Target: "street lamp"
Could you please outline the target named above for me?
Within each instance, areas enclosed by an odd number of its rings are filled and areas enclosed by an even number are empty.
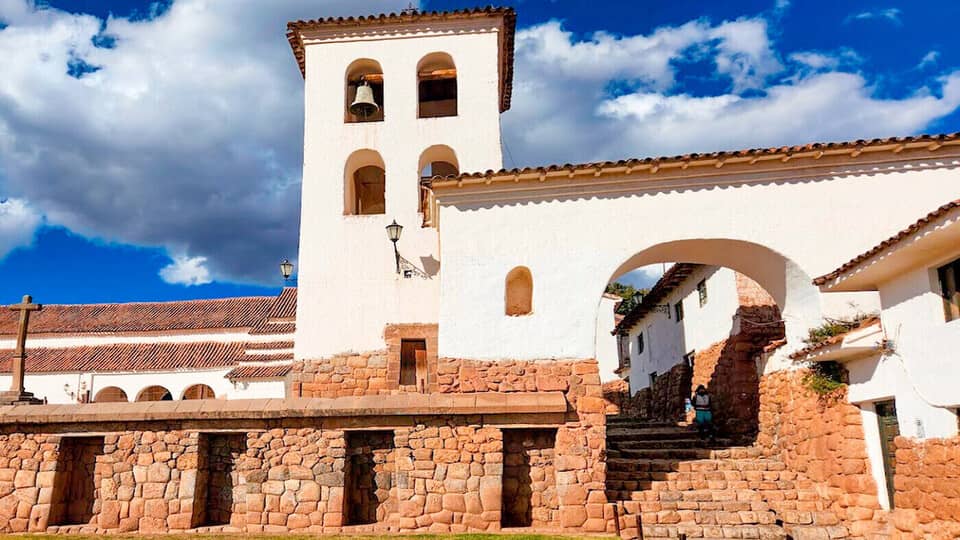
[[[397,274],[400,274],[400,266],[399,262],[400,258],[397,246],[397,243],[401,235],[403,227],[394,220],[391,224],[386,227],[388,238],[393,244],[395,253],[396,269]]]
[[[284,281],[288,281],[293,271],[294,265],[288,259],[284,259],[280,264],[280,270]]]

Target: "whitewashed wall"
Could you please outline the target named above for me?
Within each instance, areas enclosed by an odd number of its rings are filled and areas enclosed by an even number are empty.
[[[298,327],[295,358],[315,358],[346,352],[384,349],[383,330],[386,323],[438,322],[440,276],[427,280],[397,278],[393,251],[384,229],[394,219],[405,228],[398,246],[402,255],[418,266],[438,265],[440,257],[437,229],[420,227],[419,200],[419,162],[422,151],[438,143],[452,148],[462,171],[498,169],[502,166],[499,113],[499,34],[494,19],[457,22],[440,22],[396,32],[377,26],[377,35],[358,33],[351,36],[319,35],[306,39],[305,124],[299,269]],[[344,168],[350,155],[361,148],[378,151],[386,169],[386,215],[344,216]],[[453,59],[457,67],[458,117],[417,119],[417,63],[427,54],[446,51]],[[344,76],[351,62],[365,58],[377,61],[384,71],[384,118],[383,122],[344,123]],[[473,243],[475,238],[463,238],[456,241]]]
[[[729,269],[712,266],[706,266],[697,269],[679,286],[670,293],[661,303],[669,306],[670,315],[655,310],[647,314],[629,330],[629,351],[631,362],[630,381],[632,394],[649,386],[651,373],[663,374],[682,361],[685,354],[704,349],[729,337],[734,330],[734,317],[739,306],[735,272]],[[707,304],[700,306],[697,285],[701,280],[706,280]],[[683,303],[684,319],[677,323],[674,306],[678,301]],[[644,351],[638,354],[638,335],[644,333]]]
[[[601,297],[598,312],[596,334],[596,358],[598,363],[601,381],[606,382],[619,378],[616,372],[619,366],[619,360],[617,338],[611,333],[615,326],[615,308],[620,299],[605,295]]]
[[[726,167],[707,176],[659,180],[644,172],[612,179],[585,178],[450,188],[441,192],[443,263],[439,347],[441,356],[488,359],[592,358],[594,354],[598,299],[610,279],[630,269],[657,262],[682,261],[725,266],[750,276],[773,296],[785,317],[789,345],[777,352],[768,369],[790,366],[787,355],[801,345],[807,330],[821,322],[821,294],[811,283],[813,276],[825,274],[849,259],[947,200],[960,198],[959,156],[943,154],[931,160],[903,157],[902,162],[836,161],[794,167],[793,162],[737,171]],[[502,305],[503,276],[517,264],[529,267],[534,279],[534,311],[530,317],[504,317]]]

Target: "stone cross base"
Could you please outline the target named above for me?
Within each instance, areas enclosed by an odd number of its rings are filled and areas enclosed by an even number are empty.
[[[35,397],[33,393],[24,391],[20,392],[16,391],[5,391],[0,393],[0,405],[13,405],[36,404],[43,404],[42,400]]]

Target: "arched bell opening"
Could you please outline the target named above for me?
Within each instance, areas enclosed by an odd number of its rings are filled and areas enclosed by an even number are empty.
[[[351,63],[346,72],[345,79],[345,102],[344,107],[345,123],[375,122],[384,120],[384,77],[382,68],[377,61],[369,59],[358,59]]]
[[[418,95],[418,118],[429,118],[457,116],[458,110],[457,70],[452,57],[448,53],[437,52],[426,55],[417,65]]]
[[[382,158],[378,152],[364,149],[354,152],[348,159],[345,167],[344,178],[344,215],[380,215],[386,212],[386,202],[385,198],[386,188],[385,166]]]
[[[433,145],[426,149],[420,156],[418,169],[420,174],[419,191],[419,211],[424,215],[424,225],[433,224],[434,213],[432,191],[433,180],[459,175],[459,164],[456,154],[453,149],[445,145]]]
[[[193,400],[212,399],[216,399],[215,393],[211,387],[205,384],[195,384],[184,390],[182,397],[183,400]]]

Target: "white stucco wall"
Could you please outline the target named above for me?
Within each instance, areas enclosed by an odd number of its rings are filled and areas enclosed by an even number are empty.
[[[596,334],[596,358],[598,363],[600,376],[602,382],[612,381],[618,378],[616,371],[619,366],[619,361],[617,339],[611,333],[615,326],[615,308],[620,299],[605,295],[601,297],[598,312]]]
[[[706,266],[696,270],[678,287],[671,292],[661,303],[670,306],[670,315],[658,311],[650,312],[631,328],[629,334],[630,374],[631,394],[650,386],[650,373],[662,374],[683,361],[684,355],[701,350],[727,338],[735,329],[734,317],[739,306],[735,272],[729,269],[712,266]],[[707,304],[700,306],[697,285],[701,280],[706,280]],[[675,317],[674,306],[678,301],[683,303],[684,319],[678,323]],[[638,354],[638,336],[642,331],[644,335],[644,351]]]
[[[489,359],[591,358],[594,354],[598,298],[609,279],[629,269],[657,262],[683,261],[725,266],[750,276],[771,294],[783,311],[790,345],[775,353],[781,360],[802,344],[802,336],[821,321],[821,294],[811,283],[812,277],[829,272],[851,257],[950,199],[960,198],[958,156],[942,155],[935,162],[918,159],[879,163],[851,160],[828,163],[824,160],[802,168],[723,170],[695,178],[654,179],[646,172],[609,179],[584,178],[450,188],[440,192],[444,262],[439,343],[441,356]],[[530,317],[504,317],[502,303],[503,276],[517,264],[529,267],[534,277],[534,311]]]
[[[422,268],[440,263],[437,229],[421,227],[419,207],[419,159],[426,148],[440,144],[453,148],[461,171],[498,169],[502,166],[499,114],[499,34],[495,20],[472,19],[468,21],[434,22],[422,27],[407,26],[397,32],[378,26],[375,34],[359,31],[347,37],[335,34],[308,36],[306,43],[305,123],[299,270],[298,320],[295,353],[297,359],[322,357],[347,351],[370,351],[384,348],[383,331],[385,324],[410,322],[433,323],[438,321],[440,277],[403,279],[395,275],[393,251],[384,229],[394,219],[405,228],[398,246],[402,256]],[[386,170],[386,214],[371,216],[344,216],[344,168],[350,155],[363,148],[378,151]],[[417,64],[427,53],[447,52],[457,65],[458,117],[417,119]],[[378,61],[384,72],[384,118],[383,122],[344,123],[345,71],[354,60],[366,58]],[[460,239],[470,244],[475,239]]]

